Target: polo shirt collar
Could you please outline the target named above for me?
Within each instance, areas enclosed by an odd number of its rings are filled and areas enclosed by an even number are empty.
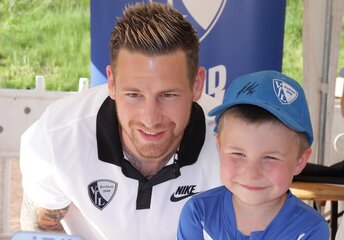
[[[204,143],[206,130],[204,113],[201,107],[195,102],[193,103],[189,122],[186,128],[178,150],[177,155],[173,163],[164,167],[154,176],[148,179],[147,179],[127,160],[124,157],[120,136],[118,118],[115,110],[116,106],[115,101],[109,97],[107,97],[98,111],[96,123],[96,132],[98,155],[99,160],[115,165],[121,168],[122,172],[126,177],[138,180],[139,181],[136,205],[136,209],[149,209],[150,207],[152,190],[153,186],[178,177],[180,176],[180,168],[184,166],[190,165],[196,162]]]

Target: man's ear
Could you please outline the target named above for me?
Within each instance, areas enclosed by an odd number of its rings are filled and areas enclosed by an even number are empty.
[[[310,158],[312,152],[311,148],[309,148],[305,150],[301,155],[297,161],[297,164],[295,169],[294,176],[295,176],[301,173],[302,171],[305,167],[307,163],[309,158]]]
[[[108,83],[109,96],[114,100],[115,100],[115,79],[114,74],[112,70],[112,68],[109,64],[106,68],[107,79]]]
[[[193,85],[193,100],[194,102],[199,100],[202,95],[203,91],[206,74],[206,71],[204,67],[199,67],[197,71],[196,77],[194,82]]]

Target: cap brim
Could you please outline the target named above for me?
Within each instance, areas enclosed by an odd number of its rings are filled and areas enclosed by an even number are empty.
[[[266,110],[276,117],[277,118],[283,123],[291,129],[300,132],[308,133],[308,130],[306,129],[299,123],[293,118],[286,114],[282,111],[278,110],[279,108],[274,106],[270,103],[265,103],[258,99],[255,100],[257,101],[252,102],[252,98],[251,97],[249,101],[242,100],[225,104],[223,104],[209,111],[208,115],[210,116],[214,116],[221,115],[229,108],[236,105],[243,104],[254,105],[262,108]],[[311,144],[313,140],[313,136],[308,135],[308,137]],[[217,117],[218,118],[221,116]]]

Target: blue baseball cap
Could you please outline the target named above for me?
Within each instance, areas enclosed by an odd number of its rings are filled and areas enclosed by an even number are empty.
[[[236,105],[243,104],[256,105],[266,110],[272,114],[288,127],[297,132],[306,133],[310,145],[313,141],[313,133],[311,121],[306,98],[303,90],[299,83],[293,79],[277,71],[267,70],[244,75],[239,77],[232,81],[227,90],[222,104],[212,110],[207,114],[210,116],[215,116],[215,121],[216,125],[214,130],[216,133],[219,120],[223,113],[229,108]]]

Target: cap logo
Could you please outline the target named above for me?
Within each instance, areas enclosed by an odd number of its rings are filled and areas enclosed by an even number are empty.
[[[285,82],[281,80],[277,79],[273,79],[273,86],[275,94],[279,100],[282,104],[290,104],[295,101],[296,98],[298,97],[298,93],[292,86]]]

